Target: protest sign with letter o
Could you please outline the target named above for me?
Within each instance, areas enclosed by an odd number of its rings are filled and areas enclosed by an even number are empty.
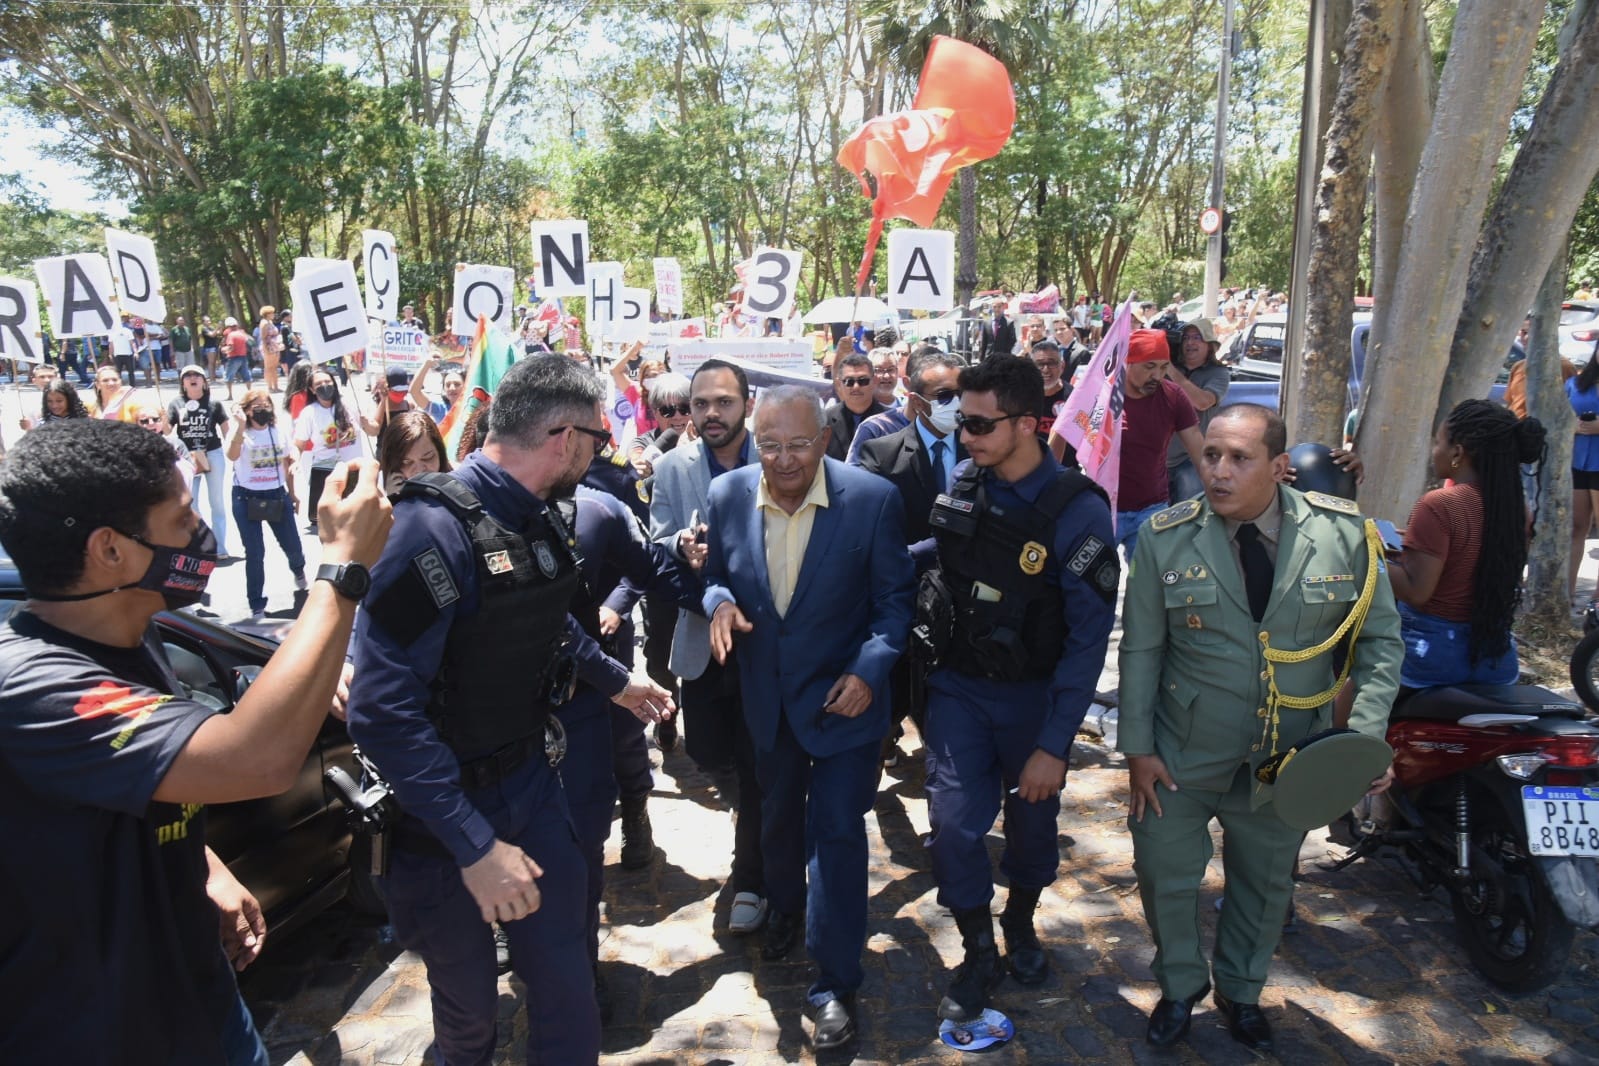
[[[760,246],[751,260],[742,306],[745,313],[762,318],[785,318],[792,309],[799,280],[802,257],[802,252]]]
[[[473,335],[480,316],[485,317],[489,327],[507,333],[511,332],[514,309],[514,272],[512,268],[473,264],[458,264],[456,268],[453,309],[454,330],[457,335]]]
[[[57,339],[108,335],[120,318],[113,309],[115,298],[111,272],[106,258],[96,252],[35,259],[35,272],[44,295],[52,332]]]
[[[397,319],[399,310],[398,300],[399,274],[396,242],[393,234],[386,231],[366,229],[363,233],[363,253],[365,292],[365,307],[367,316],[385,322]]]
[[[653,258],[654,283],[657,309],[664,315],[674,315],[683,313],[683,287],[681,266],[675,257]]]
[[[146,237],[106,227],[104,234],[114,281],[119,295],[119,306],[123,312],[162,322],[167,317],[167,307],[164,299],[154,243]]]
[[[296,331],[301,335],[308,358],[317,363],[337,359],[360,350],[367,345],[367,331],[361,290],[357,282],[353,265],[349,261],[337,260],[306,270],[298,269],[291,285]]]
[[[890,232],[888,238],[888,280],[887,305],[896,310],[948,311],[954,307],[954,261],[955,235],[952,231],[909,229],[897,229]]]
[[[586,295],[586,270],[589,254],[588,221],[561,220],[531,222],[531,236],[535,265],[537,294],[540,299]]]
[[[43,361],[43,350],[36,284],[14,277],[0,277],[0,352],[7,358],[36,364]]]

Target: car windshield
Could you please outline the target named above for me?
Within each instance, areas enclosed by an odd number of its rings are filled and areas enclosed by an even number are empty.
[[[1599,317],[1599,305],[1567,304],[1562,307],[1560,325],[1564,326],[1585,323]]]

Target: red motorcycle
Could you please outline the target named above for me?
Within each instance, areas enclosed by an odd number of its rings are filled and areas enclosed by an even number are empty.
[[[1541,687],[1467,685],[1421,690],[1395,706],[1386,735],[1394,754],[1395,785],[1388,794],[1345,816],[1343,827],[1353,836],[1353,849],[1333,870],[1380,851],[1396,851],[1408,861],[1402,864],[1423,891],[1446,888],[1452,902],[1460,935],[1472,964],[1492,983],[1509,992],[1528,992],[1544,987],[1563,972],[1576,928],[1599,929],[1599,727],[1582,706]]]

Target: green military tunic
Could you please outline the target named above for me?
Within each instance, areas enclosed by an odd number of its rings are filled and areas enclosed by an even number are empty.
[[[1165,996],[1175,999],[1195,994],[1209,979],[1199,939],[1198,890],[1211,854],[1210,819],[1223,823],[1226,900],[1218,929],[1214,971],[1216,988],[1235,1002],[1257,1003],[1291,895],[1293,863],[1303,834],[1283,824],[1271,807],[1270,788],[1255,781],[1254,772],[1271,754],[1331,725],[1332,700],[1314,709],[1269,708],[1268,671],[1260,633],[1277,652],[1312,648],[1333,636],[1361,596],[1370,567],[1363,525],[1353,503],[1281,486],[1275,579],[1264,619],[1255,622],[1225,522],[1203,498],[1183,502],[1152,517],[1140,533],[1127,581],[1120,652],[1119,750],[1128,755],[1159,755],[1179,788],[1174,794],[1158,786],[1163,817],[1147,809],[1141,822],[1129,821],[1141,896],[1157,949],[1154,969]],[[1384,566],[1376,575],[1368,614],[1353,647],[1354,704],[1349,727],[1381,738],[1397,691],[1403,650],[1399,619]],[[1276,688],[1284,697],[1310,697],[1330,689],[1336,678],[1332,653],[1275,665]]]

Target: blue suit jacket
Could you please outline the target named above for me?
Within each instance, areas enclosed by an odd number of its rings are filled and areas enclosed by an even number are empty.
[[[762,751],[774,748],[781,714],[806,752],[820,758],[881,739],[890,727],[890,670],[905,649],[913,614],[914,570],[903,536],[903,505],[892,483],[824,457],[823,468],[830,506],[818,510],[787,614],[780,618],[773,605],[764,546],[764,519],[755,502],[761,467],[755,463],[717,478],[710,487],[704,607],[709,617],[722,602],[735,602],[754,629],[736,636],[744,709],[754,745]],[[872,688],[872,705],[856,719],[819,713],[834,682],[851,672]]]

